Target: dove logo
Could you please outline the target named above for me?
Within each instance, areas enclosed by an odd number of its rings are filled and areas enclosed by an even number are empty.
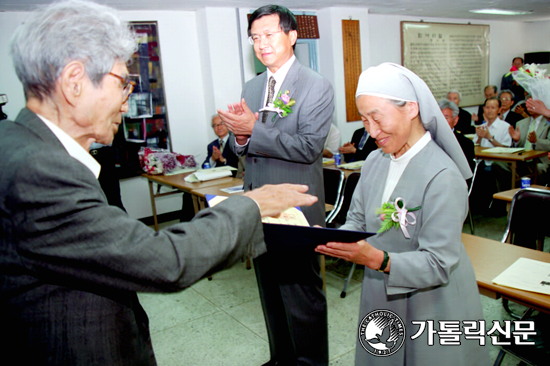
[[[366,315],[359,324],[358,334],[359,340],[363,348],[372,355],[382,357],[389,356],[397,352],[403,345],[405,338],[405,327],[403,321],[398,315],[391,311],[385,310],[375,310]]]

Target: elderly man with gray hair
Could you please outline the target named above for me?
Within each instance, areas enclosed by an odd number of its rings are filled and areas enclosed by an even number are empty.
[[[140,304],[136,292],[173,292],[185,289],[204,277],[244,259],[266,253],[261,217],[277,215],[288,207],[313,205],[318,198],[305,194],[307,185],[267,185],[238,197],[232,197],[213,208],[200,211],[192,222],[175,225],[157,232],[129,216],[120,208],[108,205],[97,179],[100,167],[88,152],[92,142],[110,145],[121,122],[121,114],[128,111],[128,97],[133,89],[126,64],[136,49],[135,35],[111,8],[86,1],[65,1],[51,4],[35,12],[16,31],[11,43],[11,52],[18,76],[23,85],[27,103],[15,120],[0,124],[0,283],[0,307],[3,316],[0,350],[4,364],[59,365],[156,365],[146,314]]]
[[[455,128],[461,133],[466,134],[471,134],[475,133],[475,128],[472,124],[472,118],[471,114],[467,111],[459,107],[458,122]],[[457,90],[452,90],[447,93],[447,100],[454,102],[458,106],[460,105],[461,99],[461,93]]]
[[[455,128],[458,122],[459,118],[459,107],[453,102],[446,99],[442,99],[438,101],[438,103],[440,108],[451,129],[452,129],[457,140],[473,172],[475,163],[474,161],[475,157],[474,142],[462,134],[458,132]]]

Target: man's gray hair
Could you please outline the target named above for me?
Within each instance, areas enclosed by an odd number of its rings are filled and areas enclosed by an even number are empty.
[[[121,20],[113,8],[91,2],[79,0],[60,1],[40,8],[31,14],[30,18],[17,28],[11,40],[10,50],[17,75],[23,85],[26,98],[33,96],[42,100],[51,95],[55,88],[55,84],[63,69],[69,62],[77,60],[84,63],[88,77],[97,87],[105,74],[110,72],[115,62],[127,62],[137,48],[136,38],[126,22]]]
[[[499,100],[501,96],[501,95],[505,93],[507,93],[511,95],[511,100],[513,101],[515,97],[514,93],[510,90],[508,89],[504,89],[506,90],[502,90],[498,95]]]
[[[442,111],[448,108],[452,110],[453,118],[457,117],[459,114],[459,109],[457,105],[452,101],[450,101],[446,99],[442,99],[438,101],[439,106]]]
[[[448,94],[454,93],[458,94],[459,100],[462,100],[461,95],[461,93],[457,90],[452,90],[447,93],[447,97],[450,95]]]

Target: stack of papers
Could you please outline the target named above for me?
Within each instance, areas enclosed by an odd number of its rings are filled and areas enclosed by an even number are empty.
[[[521,147],[517,148],[497,147],[493,147],[495,148],[491,148],[483,150],[483,152],[496,153],[514,153],[519,152],[524,150],[525,149]]]
[[[504,286],[534,292],[550,295],[550,263],[543,262],[525,258],[519,258],[517,261],[505,270],[493,280],[493,283]]]
[[[207,181],[231,176],[232,174],[231,170],[238,170],[230,166],[224,166],[222,167],[215,167],[217,168],[199,170],[192,174],[191,174],[184,178],[185,182],[194,183],[203,181]]]

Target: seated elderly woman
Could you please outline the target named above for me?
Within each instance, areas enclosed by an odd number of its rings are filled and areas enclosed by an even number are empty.
[[[370,154],[362,169],[360,180],[354,193],[346,222],[341,229],[379,233],[356,243],[330,243],[316,247],[318,252],[365,265],[359,316],[360,323],[355,365],[489,365],[487,349],[474,340],[467,340],[460,336],[461,346],[440,345],[441,339],[433,331],[442,330],[441,320],[455,322],[461,331],[465,321],[484,320],[474,272],[469,258],[461,241],[462,227],[468,208],[466,179],[472,176],[470,168],[437,103],[426,84],[416,75],[402,66],[387,63],[368,69],[361,74],[356,93],[356,103],[364,125],[381,148]],[[477,323],[478,328],[485,325]]]

